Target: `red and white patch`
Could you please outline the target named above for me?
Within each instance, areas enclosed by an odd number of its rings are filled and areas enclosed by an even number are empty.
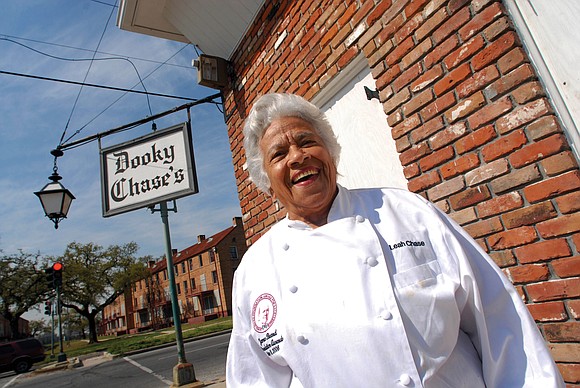
[[[253,305],[252,312],[252,322],[255,332],[262,333],[268,330],[273,324],[276,318],[277,312],[277,304],[274,298],[271,294],[265,293],[259,296],[256,300]]]

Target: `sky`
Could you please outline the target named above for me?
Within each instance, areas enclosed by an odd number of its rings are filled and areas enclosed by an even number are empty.
[[[57,162],[61,183],[75,195],[67,219],[61,220],[58,230],[44,214],[39,199],[33,194],[46,186],[53,171],[54,158],[49,152],[58,145],[63,134],[74,141],[183,105],[188,100],[150,96],[149,105],[145,95],[28,78],[0,73],[0,255],[10,255],[21,251],[49,256],[62,256],[68,243],[95,243],[105,247],[135,242],[139,245],[138,255],[160,257],[166,251],[160,214],[140,209],[106,218],[102,216],[99,144],[94,142],[66,151]],[[114,0],[0,0],[0,71],[131,89],[143,91],[139,77],[149,92],[201,99],[218,91],[197,85],[196,70],[190,64],[199,55],[193,46],[121,30],[116,25],[118,11]],[[232,225],[232,218],[241,216],[224,116],[214,104],[201,104],[191,108],[193,145],[200,192],[177,200],[177,212],[169,212],[172,249],[182,250],[196,243],[198,234],[210,236]],[[151,133],[151,122],[135,129],[104,138],[101,146],[106,147]],[[184,110],[156,121],[159,130],[188,120]]]

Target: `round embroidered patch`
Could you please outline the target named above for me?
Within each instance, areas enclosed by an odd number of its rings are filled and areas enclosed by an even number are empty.
[[[267,331],[273,324],[276,318],[277,312],[277,304],[274,298],[271,294],[265,293],[259,296],[256,300],[253,305],[252,312],[252,323],[255,331],[261,333]]]

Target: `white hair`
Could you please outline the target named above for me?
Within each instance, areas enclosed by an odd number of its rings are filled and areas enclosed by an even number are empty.
[[[303,98],[292,94],[273,93],[264,95],[255,102],[245,122],[243,131],[244,137],[244,146],[246,153],[246,160],[250,178],[261,191],[269,194],[270,182],[263,165],[263,157],[259,144],[261,139],[273,120],[284,117],[295,117],[303,119],[310,124],[321,138],[336,166],[338,166],[341,148],[328,120],[322,111],[317,107]]]

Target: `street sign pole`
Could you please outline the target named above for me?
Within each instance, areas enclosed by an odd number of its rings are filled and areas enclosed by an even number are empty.
[[[67,360],[67,356],[64,352],[63,345],[62,326],[61,311],[61,289],[60,285],[56,285],[56,291],[57,297],[56,306],[58,317],[58,328],[59,340],[60,352],[57,357],[57,362],[63,362]]]
[[[161,213],[161,217],[164,229],[166,260],[171,302],[178,355],[178,363],[173,369],[173,386],[177,387],[187,384],[195,383],[196,379],[193,365],[186,360],[181,326],[180,311],[177,295],[174,271],[172,247],[171,244],[167,202],[164,201],[159,204],[159,209],[150,208],[152,212],[158,211]],[[176,212],[175,202],[172,210]]]

